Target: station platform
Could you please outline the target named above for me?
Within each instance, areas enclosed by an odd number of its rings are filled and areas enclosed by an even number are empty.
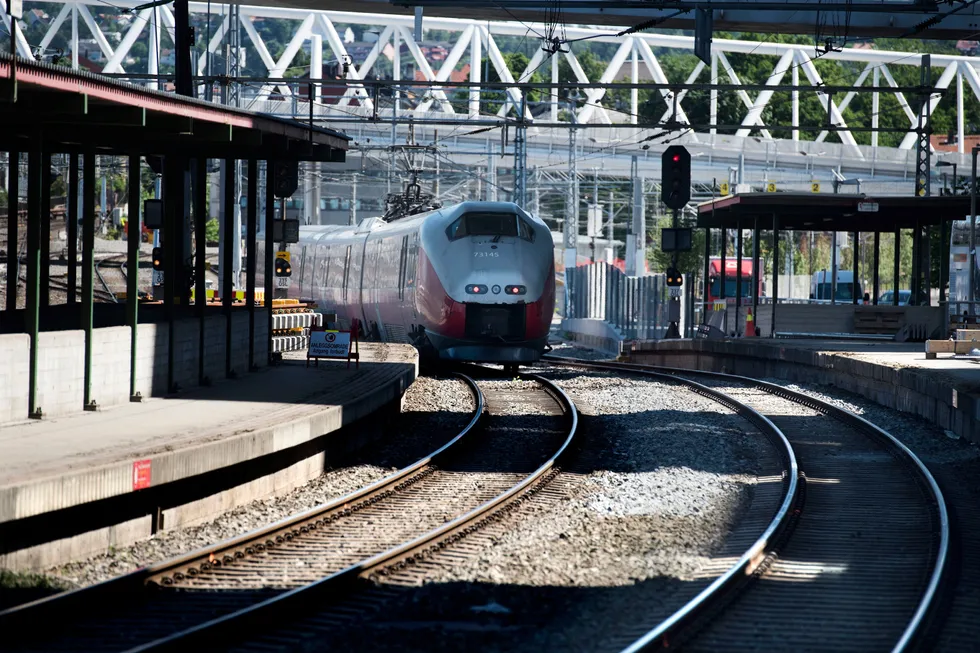
[[[932,360],[926,359],[924,343],[907,343],[813,339],[742,338],[738,339],[695,339],[635,341],[623,344],[623,357],[632,362],[726,372],[756,377],[771,377],[788,381],[827,384],[861,395],[885,406],[918,415],[964,438],[980,443],[980,365],[970,360],[942,356]]]
[[[382,408],[398,403],[419,372],[417,350],[407,345],[361,343],[361,364],[322,360],[307,367],[305,353],[287,354],[282,364],[170,398],[153,398],[108,409],[43,420],[4,424],[0,429],[0,533],[14,522],[129,494],[140,494],[251,461],[310,443]],[[70,544],[71,551],[32,557],[48,562],[74,557],[101,544],[132,540],[159,526],[160,515],[151,515],[126,536],[114,531],[100,534],[91,542]],[[11,546],[9,542],[0,551],[0,567],[10,562]],[[316,476],[322,469],[312,465],[306,476]]]

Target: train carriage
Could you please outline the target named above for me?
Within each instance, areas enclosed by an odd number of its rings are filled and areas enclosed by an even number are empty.
[[[411,343],[427,355],[447,360],[492,362],[512,365],[536,361],[545,349],[555,305],[553,242],[548,226],[510,202],[467,202],[387,222],[379,218],[369,218],[353,226],[308,226],[300,228],[300,242],[289,246],[294,277],[288,296],[314,299],[323,310],[336,313],[344,324],[358,318],[369,336],[381,341]]]

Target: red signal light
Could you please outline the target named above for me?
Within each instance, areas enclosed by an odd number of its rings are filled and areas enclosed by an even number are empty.
[[[680,155],[676,154],[674,154],[672,160],[675,162],[679,162],[680,160]]]

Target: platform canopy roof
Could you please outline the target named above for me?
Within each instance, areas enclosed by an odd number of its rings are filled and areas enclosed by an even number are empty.
[[[946,221],[966,219],[970,211],[970,198],[966,196],[904,197],[871,197],[864,194],[776,193],[739,194],[717,198],[698,205],[697,227],[737,229],[740,221],[742,228],[752,228],[757,218],[760,229],[772,229],[774,215],[778,220],[779,229],[834,231],[890,232],[896,229],[939,224],[941,220]]]
[[[86,72],[18,59],[16,63],[17,100],[13,102],[12,68],[14,63],[9,55],[0,55],[0,118],[4,127],[0,132],[0,149],[26,151],[29,140],[40,136],[49,152],[77,151],[91,146],[99,151],[126,154],[200,156],[219,158],[328,161],[343,162],[350,138],[341,132],[176,95],[147,89]]]

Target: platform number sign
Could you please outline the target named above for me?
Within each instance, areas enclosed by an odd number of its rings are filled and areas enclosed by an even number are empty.
[[[767,182],[765,192],[771,193],[776,192],[776,184],[773,182]]]
[[[811,182],[811,192],[815,193],[819,193],[820,191],[820,186],[819,182],[815,181]]]
[[[719,186],[719,191],[721,196],[728,196],[730,191],[729,183],[723,181]]]

